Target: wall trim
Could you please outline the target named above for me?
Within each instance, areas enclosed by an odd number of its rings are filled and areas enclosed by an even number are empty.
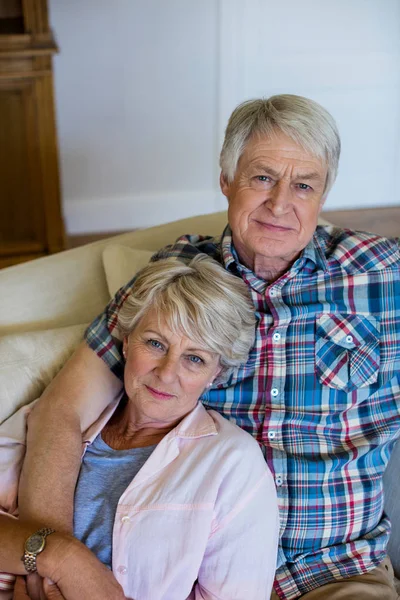
[[[66,199],[63,209],[66,232],[70,235],[103,232],[123,231],[128,229],[149,227],[189,217],[216,212],[226,207],[226,201],[220,192],[216,190],[206,190],[202,191],[175,192],[146,194],[136,194],[107,198],[86,198]]]

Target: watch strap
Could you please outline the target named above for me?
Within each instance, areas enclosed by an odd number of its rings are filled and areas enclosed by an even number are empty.
[[[26,570],[29,574],[37,572],[37,565],[36,563],[37,555],[45,549],[43,545],[42,549],[37,552],[30,552],[24,549],[24,554],[22,558],[24,565]],[[55,532],[55,530],[51,528],[46,527],[36,531],[33,535],[40,535],[44,538],[51,534]]]

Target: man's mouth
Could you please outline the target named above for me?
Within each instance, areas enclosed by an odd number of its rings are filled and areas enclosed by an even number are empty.
[[[262,227],[268,230],[279,232],[287,232],[292,230],[292,228],[291,227],[275,224],[268,222],[264,222],[257,220],[256,219],[256,223]]]

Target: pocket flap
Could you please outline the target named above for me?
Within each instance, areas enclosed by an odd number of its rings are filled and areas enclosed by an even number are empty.
[[[347,349],[351,349],[365,344],[374,345],[379,343],[379,336],[380,324],[377,318],[370,315],[345,314],[325,313],[316,318],[316,332],[319,337],[328,339],[337,345]]]

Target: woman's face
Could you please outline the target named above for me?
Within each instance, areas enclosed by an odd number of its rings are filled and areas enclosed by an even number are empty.
[[[157,316],[152,310],[142,319],[128,337],[124,339],[124,352],[126,360],[124,376],[126,394],[134,406],[135,413],[141,420],[162,424],[176,423],[193,409],[204,390],[214,379],[220,371],[219,356],[194,342],[185,336],[173,333],[162,319],[159,324]]]

